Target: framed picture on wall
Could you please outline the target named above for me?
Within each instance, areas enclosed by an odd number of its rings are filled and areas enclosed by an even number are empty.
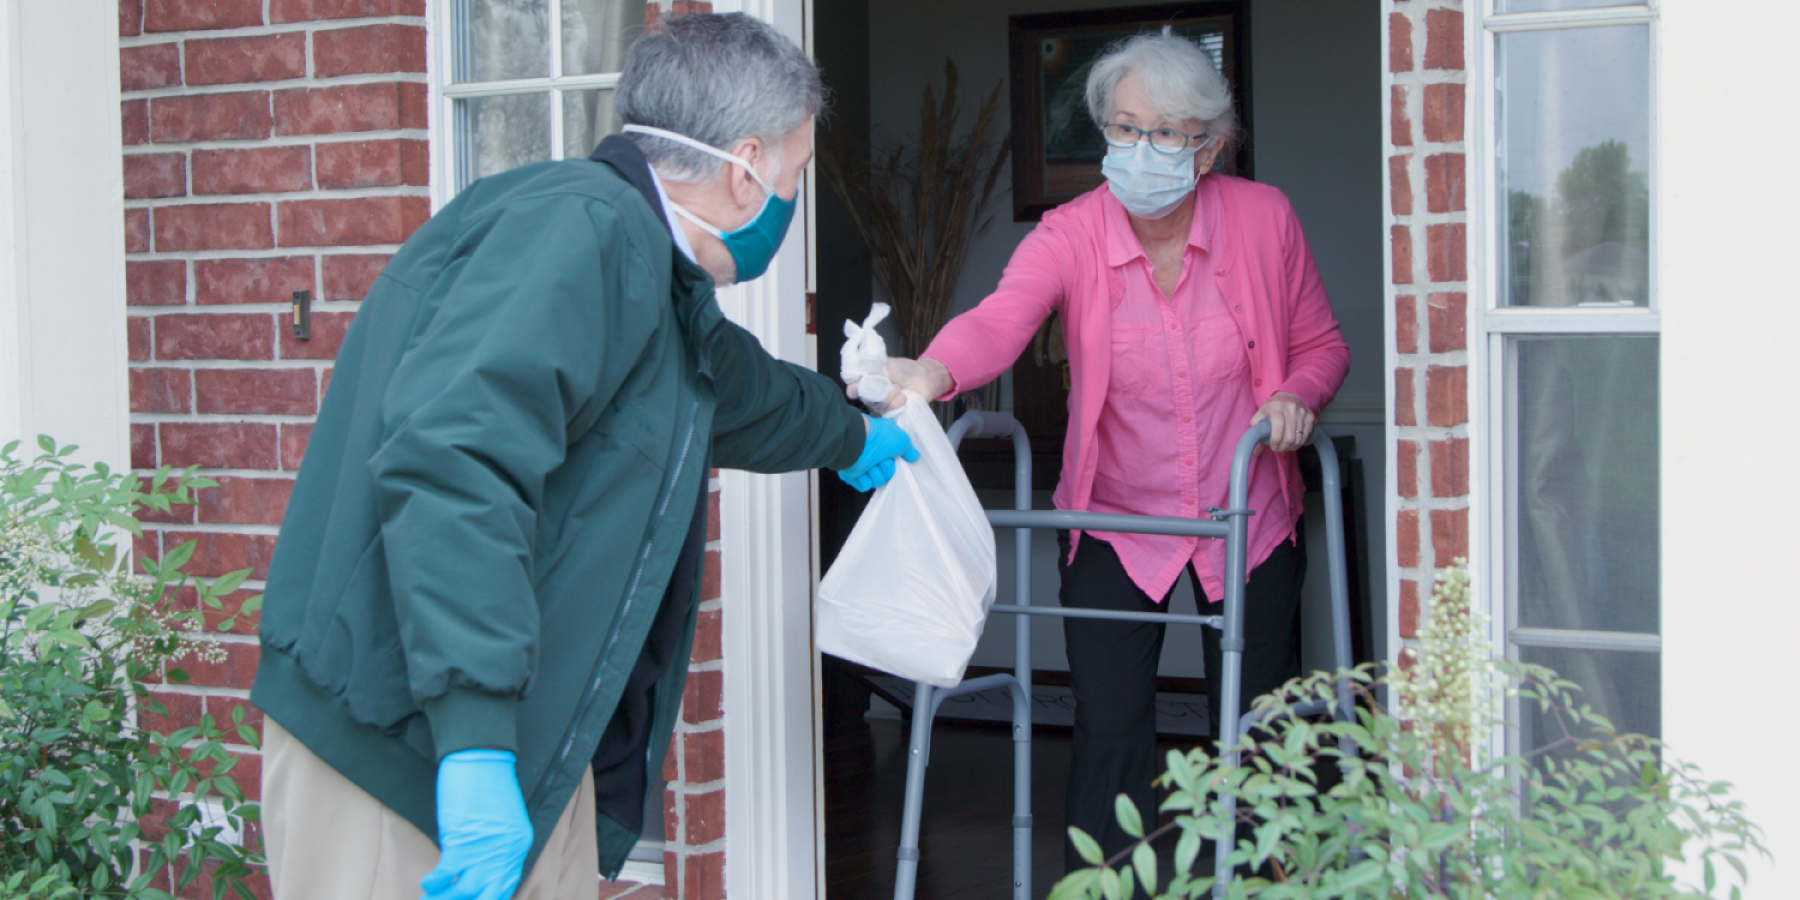
[[[1200,2],[1017,16],[1009,18],[1014,221],[1037,221],[1044,212],[1102,184],[1100,164],[1107,148],[1086,107],[1085,83],[1094,62],[1109,46],[1133,35],[1158,31],[1165,26],[1197,43],[1210,54],[1231,87],[1240,121],[1247,126],[1250,103],[1247,0],[1212,0]],[[1252,169],[1247,142],[1224,165],[1224,172],[1250,177]]]

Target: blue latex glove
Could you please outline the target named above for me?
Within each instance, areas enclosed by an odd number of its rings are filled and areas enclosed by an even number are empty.
[[[523,863],[533,842],[533,833],[517,778],[515,754],[503,750],[469,749],[449,754],[439,763],[436,792],[440,852],[440,864],[421,881],[425,900],[507,900],[521,882]]]
[[[919,455],[905,431],[888,419],[875,419],[865,415],[869,428],[862,453],[851,467],[838,471],[839,477],[860,492],[866,492],[887,483],[893,476],[896,456],[910,462],[918,462]]]

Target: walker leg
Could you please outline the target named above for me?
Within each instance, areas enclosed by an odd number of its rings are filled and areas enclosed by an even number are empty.
[[[1015,622],[1015,692],[1017,699],[1014,705],[1015,798],[1013,820],[1014,845],[1013,849],[1013,900],[1032,900],[1032,841],[1031,787],[1032,691],[1031,616],[1017,616]],[[1031,605],[1031,530],[1022,528],[1015,531],[1015,588],[1019,605]],[[1027,446],[1021,454],[1016,447],[1015,454],[1020,460],[1015,476],[1016,506],[1021,509],[1030,509],[1030,454]]]
[[[1241,632],[1234,645],[1231,641],[1232,629],[1228,623],[1223,639],[1221,707],[1217,740],[1219,757],[1222,761],[1236,755],[1239,736],[1242,647]],[[1215,841],[1215,881],[1211,892],[1214,898],[1224,898],[1235,871],[1227,859],[1235,846],[1235,797],[1227,796],[1223,800],[1225,820]],[[1233,592],[1228,585],[1227,597]]]
[[[1013,900],[1031,900],[1032,823],[1031,806],[1031,758],[1030,685],[1028,681],[1011,687],[1015,697],[1013,731],[1015,770],[1013,829]]]
[[[900,846],[897,853],[895,900],[913,900],[915,895],[919,852],[919,839],[924,781],[929,758],[934,686],[917,682],[915,689]]]

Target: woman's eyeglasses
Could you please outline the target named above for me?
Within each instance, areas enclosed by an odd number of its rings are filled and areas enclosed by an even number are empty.
[[[1170,129],[1159,129],[1149,130],[1122,123],[1105,125],[1101,130],[1106,142],[1112,146],[1124,148],[1134,146],[1147,136],[1153,150],[1169,154],[1179,153],[1191,147],[1198,149],[1211,141],[1211,135],[1190,135]]]

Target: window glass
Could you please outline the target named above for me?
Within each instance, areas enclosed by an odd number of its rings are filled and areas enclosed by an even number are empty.
[[[1520,661],[1547,666],[1583,689],[1576,701],[1588,703],[1595,712],[1607,718],[1619,733],[1636,733],[1660,738],[1661,678],[1660,653],[1646,652],[1526,647],[1520,651]],[[1560,722],[1544,713],[1536,704],[1520,703],[1521,749],[1537,749],[1556,742],[1564,736]]]
[[[518,166],[551,159],[551,97],[547,93],[471,98],[457,101],[457,127],[462,155],[461,162],[467,181],[505,171]]]
[[[462,23],[455,77],[458,82],[480,82],[549,76],[549,17],[548,0],[459,0]]]
[[[563,75],[572,75],[617,72],[622,70],[625,52],[631,42],[642,33],[645,17],[644,3],[639,0],[562,0]]]
[[[1505,33],[1496,36],[1499,201],[1496,205],[1503,250],[1502,304],[1559,307],[1628,307],[1649,305],[1649,94],[1648,25]]]
[[[1496,0],[1496,13],[1516,13],[1558,11],[1637,5],[1631,0]]]
[[[605,136],[618,132],[621,126],[613,107],[613,93],[609,90],[567,91],[562,93],[563,139],[563,154],[565,158],[586,158]]]
[[[1655,634],[1659,632],[1659,440],[1658,339],[1654,336],[1589,336],[1509,337],[1507,383],[1512,395],[1506,436],[1513,469],[1508,515],[1516,549],[1514,587],[1518,627]]]

